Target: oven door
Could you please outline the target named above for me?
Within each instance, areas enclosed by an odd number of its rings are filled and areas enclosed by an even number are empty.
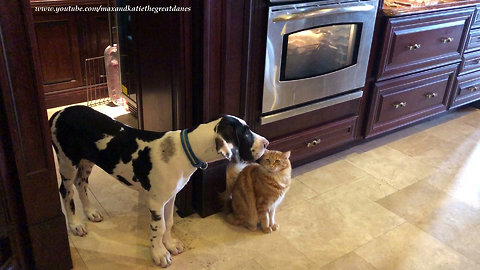
[[[335,98],[344,102],[346,98],[337,98],[341,95],[347,95],[364,86],[377,9],[377,1],[362,1],[350,3],[329,5],[312,5],[312,3],[299,5],[273,6],[269,8],[269,22],[267,34],[267,45],[262,112],[262,116],[266,116],[282,111],[304,105],[312,108],[312,103],[330,98]],[[362,96],[357,94],[349,96],[356,98]]]

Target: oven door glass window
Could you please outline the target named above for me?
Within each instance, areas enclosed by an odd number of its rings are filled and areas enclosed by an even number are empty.
[[[345,68],[356,64],[361,30],[361,24],[356,23],[352,24],[339,24],[308,29],[288,34],[284,36],[280,81],[284,81],[308,78],[325,74]]]

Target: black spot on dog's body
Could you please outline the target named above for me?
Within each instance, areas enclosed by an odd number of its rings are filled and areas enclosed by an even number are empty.
[[[75,204],[73,199],[74,198],[70,199],[70,208],[73,214],[75,214]]]
[[[249,127],[241,122],[237,118],[226,115],[228,116],[223,116],[218,124],[215,128],[215,130],[226,142],[231,143],[238,149],[239,156],[246,161],[255,161],[251,151],[254,141],[254,137]]]
[[[160,221],[162,218],[162,216],[158,214],[157,213],[156,211],[149,209],[149,210],[151,214],[151,219],[154,221]]]
[[[116,176],[119,181],[128,186],[132,186],[133,185],[129,182],[123,177],[119,175]]]
[[[150,224],[150,229],[153,231],[157,231],[157,228],[155,228],[151,225]]]
[[[150,150],[152,150],[148,147],[146,147],[142,150],[138,150],[138,157],[132,161],[134,176],[134,181],[138,181],[142,184],[141,185],[145,190],[149,191],[151,187],[150,182],[148,176],[152,168],[152,165],[150,157]]]
[[[66,194],[67,192],[64,185],[63,180],[60,185],[59,190],[60,193],[62,198],[65,199],[67,194]]]
[[[112,174],[114,169],[119,162],[127,163],[131,161],[133,154],[137,151],[138,147],[137,139],[147,142],[162,138],[165,133],[140,130],[132,128],[112,119],[109,117],[86,106],[72,106],[63,110],[60,114],[56,113],[49,120],[51,126],[56,118],[54,130],[56,138],[60,147],[68,158],[72,161],[73,165],[78,166],[81,160],[85,159],[90,161],[102,168],[107,173]],[[113,136],[107,144],[105,149],[99,150],[95,142],[105,138],[105,136]],[[141,185],[148,186],[146,182]],[[139,179],[145,182],[145,179]]]

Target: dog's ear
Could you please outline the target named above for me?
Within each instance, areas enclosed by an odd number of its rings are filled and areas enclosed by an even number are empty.
[[[229,160],[232,158],[232,151],[228,144],[224,139],[219,136],[218,135],[215,139],[217,153],[221,154],[223,156]]]

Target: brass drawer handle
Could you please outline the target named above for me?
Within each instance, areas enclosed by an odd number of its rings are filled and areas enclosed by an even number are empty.
[[[412,45],[408,45],[407,48],[410,50],[416,50],[420,48],[421,46],[421,44],[416,44]]]
[[[444,43],[449,43],[453,41],[454,39],[451,37],[447,37],[449,38],[443,38],[440,40]]]
[[[478,86],[471,86],[473,87],[469,87],[468,89],[470,92],[474,92],[480,89],[479,88]]]
[[[439,94],[435,92],[431,92],[433,93],[429,93],[425,94],[426,97],[430,99],[435,97]]]
[[[401,102],[397,104],[395,104],[393,105],[395,109],[402,108],[400,107],[404,107],[408,104],[405,102]]]
[[[321,142],[321,139],[315,139],[311,141],[306,143],[306,146],[309,148],[313,147],[317,145]]]

